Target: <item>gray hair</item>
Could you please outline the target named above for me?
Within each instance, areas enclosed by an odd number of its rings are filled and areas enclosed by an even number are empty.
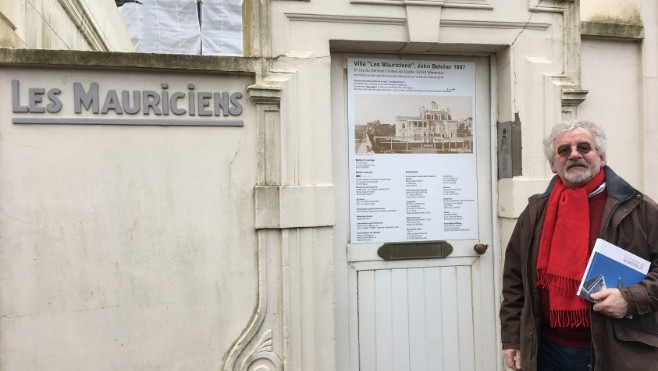
[[[549,162],[552,160],[554,155],[554,150],[553,145],[556,138],[563,133],[572,131],[572,130],[580,128],[589,132],[594,138],[596,146],[597,152],[601,155],[605,154],[607,148],[606,135],[602,128],[593,122],[586,120],[571,120],[569,121],[565,121],[554,126],[549,136],[546,137],[543,142],[544,146],[545,155]]]

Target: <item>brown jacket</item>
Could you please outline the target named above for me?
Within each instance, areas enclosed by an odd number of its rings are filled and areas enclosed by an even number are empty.
[[[629,305],[629,314],[632,318],[615,319],[591,310],[591,326],[595,371],[658,371],[658,205],[648,197],[636,190],[609,168],[605,167],[608,198],[605,206],[600,237],[650,261],[651,265],[647,278],[638,284],[623,288],[622,292]],[[519,218],[506,250],[503,274],[503,300],[500,312],[502,349],[521,349],[523,371],[535,371],[541,324],[541,299],[539,290],[535,288],[537,254],[547,201],[554,184],[553,178],[545,194],[530,196],[528,205]]]

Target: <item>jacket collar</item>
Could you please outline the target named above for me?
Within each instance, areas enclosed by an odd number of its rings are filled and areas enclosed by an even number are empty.
[[[608,196],[616,199],[622,201],[629,199],[638,191],[613,171],[607,164],[604,168],[606,185]],[[545,192],[536,196],[539,200],[549,196],[555,184],[557,178],[557,174],[551,180]]]

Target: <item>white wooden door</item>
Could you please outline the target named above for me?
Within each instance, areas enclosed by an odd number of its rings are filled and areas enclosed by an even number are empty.
[[[500,355],[496,334],[496,325],[494,261],[493,202],[495,169],[492,165],[493,136],[490,91],[490,63],[487,57],[462,57],[422,56],[426,59],[476,62],[476,131],[478,227],[478,239],[448,240],[454,251],[445,258],[385,261],[376,254],[381,244],[349,244],[349,211],[346,106],[346,59],[355,55],[333,54],[332,59],[333,139],[335,168],[334,177],[337,188],[337,211],[335,267],[337,348],[337,369],[355,371],[466,371],[495,370],[500,368]],[[486,244],[490,248],[480,255],[474,249],[475,244]]]

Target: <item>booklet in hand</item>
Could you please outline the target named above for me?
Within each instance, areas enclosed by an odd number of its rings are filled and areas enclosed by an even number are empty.
[[[577,295],[595,304],[596,300],[591,299],[590,294],[609,288],[620,288],[632,285],[642,281],[646,276],[650,267],[650,262],[613,244],[601,239],[597,239],[587,265],[584,275],[577,292]]]

